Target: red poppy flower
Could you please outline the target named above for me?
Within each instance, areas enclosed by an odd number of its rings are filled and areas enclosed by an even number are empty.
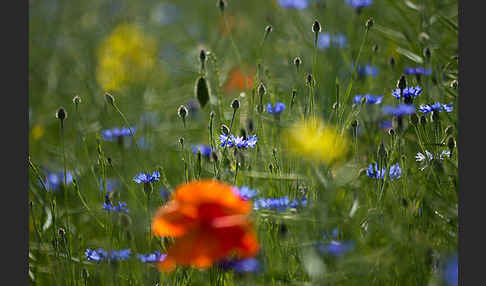
[[[251,90],[253,87],[253,80],[254,74],[250,73],[247,74],[249,75],[244,74],[240,68],[238,67],[233,67],[229,73],[228,79],[225,84],[224,89],[225,93],[230,93],[234,91],[239,92],[246,90]]]
[[[248,218],[252,208],[251,202],[243,199],[227,184],[213,180],[202,180],[180,185],[171,196],[171,200],[157,211],[152,224],[152,230],[155,235],[172,237],[176,238],[174,242],[168,249],[166,258],[159,265],[159,269],[166,271],[171,271],[177,266],[193,266],[199,268],[208,268],[213,264],[233,254],[241,258],[253,257],[257,253],[259,246],[253,227]]]

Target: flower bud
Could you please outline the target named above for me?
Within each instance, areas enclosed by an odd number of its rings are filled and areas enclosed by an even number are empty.
[[[307,83],[308,85],[312,87],[314,82],[313,78],[311,73],[308,73],[306,77]]]
[[[419,120],[418,116],[414,113],[410,115],[410,120],[413,125],[417,125],[417,124]]]
[[[238,99],[234,99],[231,104],[231,106],[235,111],[240,107],[240,103]]]
[[[396,61],[394,57],[390,57],[389,62],[390,65],[393,69],[396,63]]]
[[[454,127],[451,125],[449,125],[445,130],[445,132],[446,136],[450,136],[452,135],[454,131]]]
[[[296,57],[294,60],[294,63],[297,69],[299,68],[302,62],[301,58],[300,57]]]
[[[374,53],[378,53],[379,51],[379,45],[378,44],[374,44],[372,48],[372,50]]]
[[[230,129],[224,124],[221,125],[221,130],[222,134],[227,135],[229,135],[230,131]]]
[[[453,151],[456,145],[456,143],[453,137],[451,137],[453,136],[449,137],[447,144],[448,147],[451,154],[452,154]]]
[[[264,38],[266,38],[269,34],[270,33],[271,33],[273,29],[272,25],[267,25],[265,28],[265,33]]]
[[[56,115],[56,118],[62,121],[63,120],[67,118],[67,113],[63,107],[60,107],[57,111],[55,117]]]
[[[188,109],[183,105],[181,105],[178,109],[177,113],[179,114],[177,115],[183,119],[185,119],[185,118],[188,113]]]
[[[201,63],[203,64],[206,60],[206,51],[203,49],[201,49],[199,57]]]
[[[427,119],[425,115],[421,115],[420,118],[419,122],[421,126],[422,124],[424,127],[427,123]]]
[[[321,32],[321,27],[320,23],[316,20],[315,20],[312,26],[312,30],[314,33],[318,33]]]
[[[205,77],[201,76],[202,77],[199,77],[196,83],[195,91],[196,97],[202,109],[209,102],[210,96],[210,92],[209,85]]]
[[[387,157],[387,151],[383,143],[384,142],[381,142],[379,147],[378,150],[378,156],[379,158],[383,158],[383,159]]]
[[[225,1],[223,0],[218,0],[218,6],[221,12],[223,13],[225,8],[227,5]]]
[[[431,56],[431,52],[429,47],[426,47],[424,50],[424,56],[426,60],[429,60]]]
[[[395,132],[393,128],[391,128],[388,130],[388,134],[393,137],[396,133]]]
[[[264,82],[260,82],[259,86],[258,87],[258,92],[259,96],[262,96],[266,94],[266,89],[263,83]]]
[[[113,96],[111,94],[107,92],[106,94],[105,92],[105,99],[110,105],[114,105],[115,100]]]
[[[456,89],[458,88],[458,80],[453,80],[452,82],[451,80],[450,86],[451,88]]]
[[[407,87],[406,78],[405,80],[405,75],[401,75],[401,76],[397,83],[397,88],[401,90],[405,89]]]
[[[179,142],[183,147],[184,143],[184,138],[182,137],[180,137],[178,141],[179,141]]]
[[[254,123],[252,119],[250,118],[248,118],[247,123],[247,128],[250,133],[253,133],[254,131]]]
[[[373,17],[370,17],[366,22],[365,27],[367,30],[371,29],[374,23],[374,21]]]
[[[76,105],[77,105],[82,102],[80,97],[79,96],[75,96],[73,99],[73,103]]]

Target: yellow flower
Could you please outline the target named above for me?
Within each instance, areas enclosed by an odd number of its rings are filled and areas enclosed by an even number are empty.
[[[290,150],[294,155],[301,156],[309,160],[316,162],[323,162],[327,164],[332,164],[344,158],[349,150],[350,141],[345,134],[341,134],[336,127],[325,123],[318,118],[311,118],[307,120],[298,122],[288,129],[285,134],[284,138],[287,142]]]
[[[115,28],[111,34],[101,43],[97,52],[98,59],[97,80],[104,90],[119,90],[127,84],[143,80],[149,73],[155,62],[155,58],[157,50],[155,40],[151,37],[144,35],[138,27],[130,24],[121,24]]]
[[[32,138],[35,142],[36,141],[41,138],[44,134],[44,129],[43,127],[39,125],[35,125],[32,129],[31,132]]]

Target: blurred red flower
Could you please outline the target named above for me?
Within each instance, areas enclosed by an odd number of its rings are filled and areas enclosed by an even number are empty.
[[[178,186],[172,195],[170,201],[158,210],[153,220],[152,230],[155,235],[172,237],[177,238],[167,251],[167,256],[158,266],[161,271],[171,271],[177,266],[191,266],[199,268],[208,268],[213,264],[233,254],[240,258],[247,258],[256,255],[259,245],[252,224],[247,218],[252,209],[251,202],[240,197],[230,185],[214,180],[201,180]]]
[[[251,90],[253,87],[253,81],[254,73],[248,72],[247,73],[243,72],[241,68],[239,67],[235,67],[231,69],[229,73],[228,78],[224,86],[224,90],[226,93],[230,93],[235,91],[237,92],[241,92],[245,90]]]

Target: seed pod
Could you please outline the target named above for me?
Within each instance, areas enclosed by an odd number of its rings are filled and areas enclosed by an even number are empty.
[[[308,85],[312,87],[314,82],[313,79],[312,74],[310,73],[308,73],[306,77],[307,83]]]
[[[79,96],[75,96],[73,99],[73,103],[76,105],[77,105],[82,102],[80,97]]]
[[[207,80],[203,76],[199,77],[196,83],[196,86],[195,91],[196,97],[202,109],[208,103],[210,96],[210,91],[209,86]]]
[[[396,133],[395,132],[393,128],[391,128],[388,130],[388,134],[393,137]]]
[[[458,80],[453,80],[452,82],[451,80],[450,86],[451,88],[456,89],[458,88]]]

